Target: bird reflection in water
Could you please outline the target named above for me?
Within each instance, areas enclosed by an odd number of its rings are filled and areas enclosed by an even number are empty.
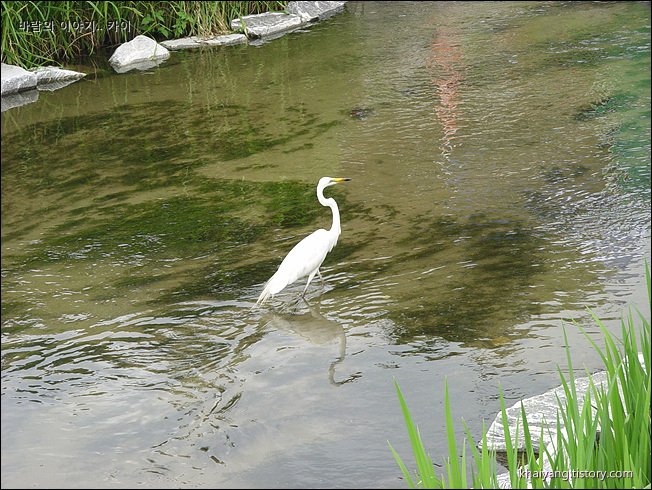
[[[329,366],[329,382],[336,386],[342,385],[358,378],[360,374],[354,374],[341,381],[335,381],[335,367],[344,360],[346,353],[346,336],[343,326],[336,322],[326,318],[319,313],[320,302],[317,308],[311,306],[305,298],[301,298],[293,308],[286,313],[272,312],[264,315],[262,319],[266,326],[297,335],[303,338],[313,345],[325,345],[338,340],[339,349],[338,356]],[[296,308],[301,300],[308,306],[308,312],[298,313]]]

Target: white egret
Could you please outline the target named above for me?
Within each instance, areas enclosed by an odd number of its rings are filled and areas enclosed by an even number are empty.
[[[326,187],[334,184],[351,180],[347,178],[338,178],[322,177],[319,181],[317,188],[317,196],[320,203],[331,208],[333,217],[333,222],[330,230],[318,229],[295,245],[282,262],[277,271],[268,281],[258,299],[256,305],[262,304],[269,296],[273,296],[287,286],[304,277],[309,276],[302,294],[302,298],[316,273],[324,283],[319,269],[326,256],[336,244],[341,231],[339,210],[336,201],[332,198],[325,198],[323,192]]]

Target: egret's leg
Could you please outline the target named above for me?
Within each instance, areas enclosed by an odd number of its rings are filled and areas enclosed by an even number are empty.
[[[325,288],[325,282],[319,270],[317,270],[317,272],[321,280],[322,284],[322,288]]]
[[[292,310],[295,311],[298,309],[298,307],[302,300],[303,298],[304,300],[306,299],[302,297],[304,296],[300,296],[300,298],[299,296],[294,304],[293,303]]]
[[[301,296],[305,296],[305,294],[311,281],[316,273],[318,272],[318,270],[314,270],[308,277],[307,283],[306,285]]]
[[[306,296],[299,296],[296,301],[293,305],[292,309],[294,310],[292,311],[297,311],[299,306],[302,301],[306,304],[311,311],[312,311],[312,308],[310,304],[305,297]]]

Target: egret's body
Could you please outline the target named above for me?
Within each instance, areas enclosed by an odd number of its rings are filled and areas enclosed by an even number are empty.
[[[341,232],[339,211],[336,201],[332,198],[325,198],[323,192],[326,187],[349,180],[348,178],[336,178],[322,177],[319,182],[317,188],[317,198],[322,205],[332,208],[333,222],[330,230],[319,229],[303,239],[289,252],[282,262],[277,271],[268,281],[258,299],[256,304],[261,304],[270,296],[275,295],[290,284],[304,277],[309,276],[302,294],[303,296],[315,274],[320,274],[319,269],[325,258],[335,245]]]

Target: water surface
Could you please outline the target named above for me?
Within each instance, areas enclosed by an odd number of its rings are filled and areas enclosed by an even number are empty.
[[[268,43],[174,53],[169,61],[148,72],[115,75],[101,59],[78,68],[90,74],[85,80],[53,93],[40,92],[38,102],[2,113],[2,486],[167,487],[405,487],[386,440],[408,461],[411,453],[392,379],[397,379],[434,462],[446,455],[443,392],[447,378],[455,416],[464,418],[477,440],[499,409],[499,383],[509,404],[559,385],[557,363],[566,369],[562,324],[566,327],[575,366],[599,370],[600,358],[569,318],[574,318],[597,340],[600,335],[585,307],[591,307],[616,333],[624,309],[633,302],[649,314],[643,277],[644,260],[650,258],[650,4],[635,2],[349,2],[344,13]],[[325,192],[339,201],[343,234],[321,269],[327,286],[315,280],[304,303],[293,306],[305,284],[294,283],[263,308],[252,308],[265,282],[295,242],[318,227],[330,227],[330,211],[316,202],[316,180],[323,176],[353,178]]]

